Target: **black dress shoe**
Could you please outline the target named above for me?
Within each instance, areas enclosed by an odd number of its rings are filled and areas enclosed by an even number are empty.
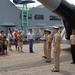
[[[53,68],[52,72],[59,72],[59,70],[54,70]]]
[[[71,64],[75,64],[75,62],[71,62]]]
[[[32,53],[34,53],[33,51]]]
[[[46,63],[50,63],[52,61],[47,61],[46,59]]]
[[[48,58],[45,56],[41,56],[46,59]]]
[[[29,53],[33,53],[35,52],[31,52]]]

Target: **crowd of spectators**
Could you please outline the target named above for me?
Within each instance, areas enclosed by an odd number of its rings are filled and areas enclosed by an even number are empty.
[[[23,52],[22,48],[23,44],[23,40],[24,36],[20,33],[22,33],[21,30],[15,29],[14,31],[10,30],[9,30],[8,34],[4,34],[6,33],[3,31],[0,32],[0,55],[7,55],[8,53],[8,51],[6,50],[12,51],[12,47],[11,47],[14,43],[15,47],[15,50],[19,52]]]

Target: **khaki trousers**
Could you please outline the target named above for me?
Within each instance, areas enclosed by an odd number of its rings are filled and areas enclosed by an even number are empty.
[[[59,48],[58,52],[54,52],[54,68],[55,70],[59,70],[60,68],[60,57],[59,59],[60,54],[60,50]]]
[[[44,47],[43,45],[44,52],[44,56],[48,57],[47,56],[46,45],[45,41],[44,43]]]
[[[47,54],[47,61],[51,61],[51,46],[50,48],[47,44],[46,46]]]

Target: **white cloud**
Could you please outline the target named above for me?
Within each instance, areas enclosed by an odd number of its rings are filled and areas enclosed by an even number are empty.
[[[32,0],[36,2],[34,3],[29,4],[30,6],[34,6],[35,7],[39,5],[41,5],[41,3],[36,0]]]
[[[70,3],[75,5],[75,0],[65,0],[68,1]]]

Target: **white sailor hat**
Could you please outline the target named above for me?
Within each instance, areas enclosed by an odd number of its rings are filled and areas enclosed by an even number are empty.
[[[44,29],[44,31],[51,32],[49,29]]]
[[[53,26],[54,29],[59,29],[59,27],[57,26]]]

